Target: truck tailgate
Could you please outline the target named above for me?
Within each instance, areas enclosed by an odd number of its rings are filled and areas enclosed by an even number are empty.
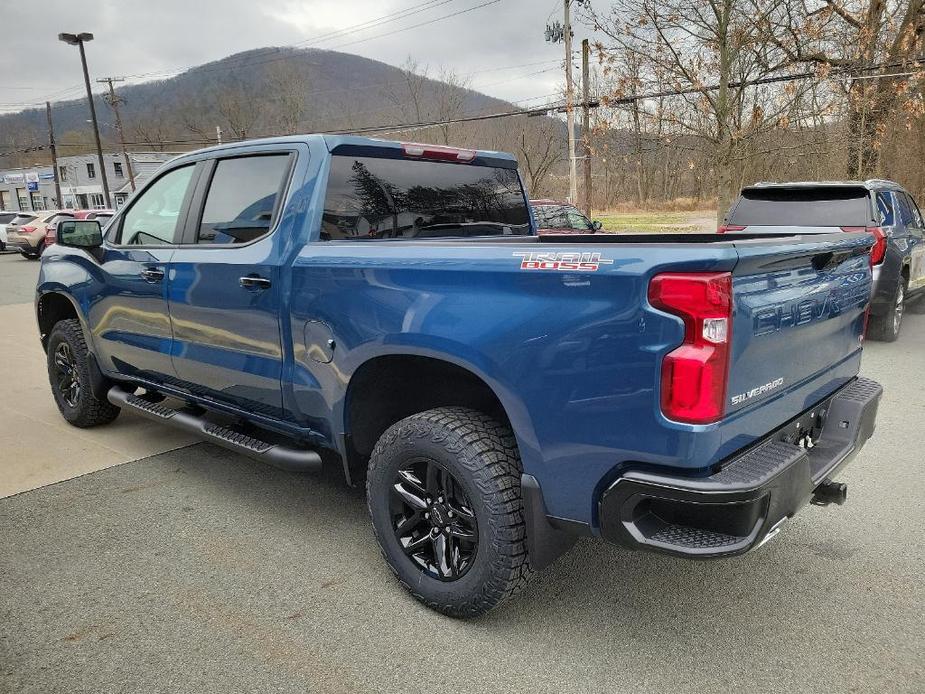
[[[873,240],[867,233],[838,233],[833,234],[784,238],[775,243],[768,240],[744,240],[735,244],[739,259],[733,273],[733,300],[732,349],[726,407],[727,415],[783,395],[847,359],[861,349],[866,312],[871,290],[871,274],[867,252]]]

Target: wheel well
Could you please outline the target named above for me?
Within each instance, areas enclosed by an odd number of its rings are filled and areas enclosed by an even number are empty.
[[[382,433],[393,424],[410,415],[437,407],[454,405],[470,407],[494,417],[506,425],[511,425],[501,403],[493,391],[482,379],[466,369],[438,359],[417,356],[401,355],[379,357],[364,363],[351,378],[346,395],[345,430],[348,434],[351,453],[365,462]]]
[[[78,314],[70,300],[62,294],[50,293],[43,296],[39,301],[37,311],[37,317],[43,348],[47,347],[47,340],[55,324],[62,320],[73,318],[78,318]]]

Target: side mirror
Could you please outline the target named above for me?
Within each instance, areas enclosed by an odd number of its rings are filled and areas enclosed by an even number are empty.
[[[101,246],[103,239],[101,227],[96,220],[63,220],[57,224],[56,242],[63,246],[87,249],[93,249]]]
[[[600,231],[602,227],[602,222],[596,220],[592,222],[592,227],[594,231]]]

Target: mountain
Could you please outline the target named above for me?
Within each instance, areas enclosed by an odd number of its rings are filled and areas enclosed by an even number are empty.
[[[466,80],[446,70],[429,71],[409,60],[402,68],[347,53],[315,49],[261,48],[188,69],[174,77],[117,88],[128,147],[134,150],[184,151],[215,143],[219,128],[225,141],[282,134],[341,130],[353,132],[364,127],[438,122],[468,116],[515,110],[515,105],[468,88]],[[376,136],[513,152],[518,156],[530,191],[539,194],[562,194],[561,173],[557,173],[565,158],[565,125],[559,118],[527,116],[412,129],[398,127]],[[31,147],[47,144],[46,111],[40,108],[0,116],[0,168],[13,168],[51,162],[48,150],[27,151]],[[88,124],[89,112],[85,98],[53,103],[53,118],[60,155],[93,152],[92,132]],[[112,110],[101,93],[94,98],[105,150],[118,148]]]
[[[314,49],[264,48],[244,52],[192,68],[172,78],[116,88],[123,101],[122,112],[128,142],[147,143],[215,137],[215,126],[221,127],[227,138],[248,137],[294,131],[307,132],[414,121],[431,120],[513,109],[512,104],[466,88],[465,82],[445,72],[442,80],[429,78],[412,64],[401,68],[351,54]],[[0,116],[0,143],[28,144],[30,138],[43,142],[46,130],[44,109],[38,108]],[[65,134],[82,133],[89,144],[88,111],[85,98],[53,103],[53,116],[58,140],[66,141]],[[99,120],[106,124],[113,120],[111,109],[100,93],[94,98]],[[100,125],[104,137],[115,139],[108,125]]]

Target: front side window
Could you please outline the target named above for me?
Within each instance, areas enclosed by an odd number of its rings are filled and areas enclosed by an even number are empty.
[[[904,226],[914,226],[913,212],[910,204],[905,194],[901,192],[897,192],[895,195],[897,200],[900,220]]]
[[[907,227],[922,228],[922,221],[920,217],[919,212],[911,196],[906,193],[897,194],[903,199],[902,210],[903,222]]]
[[[157,180],[136,199],[123,217],[119,242],[126,245],[170,245],[179,243],[181,230],[178,220],[194,168],[192,164],[168,172]]]
[[[216,164],[198,229],[197,244],[234,244],[250,242],[268,233],[272,226],[278,198],[289,169],[290,153],[270,154],[219,160]]]
[[[563,229],[583,231],[593,231],[593,227],[590,221],[575,208],[567,205],[542,205],[534,208],[534,215],[539,228],[552,229]]]
[[[87,163],[86,166],[88,178],[93,179],[96,177],[95,165],[92,163]]]
[[[335,155],[332,159],[322,221],[320,240],[414,238],[427,238],[530,233],[529,214],[520,181],[514,169],[442,162]]]

